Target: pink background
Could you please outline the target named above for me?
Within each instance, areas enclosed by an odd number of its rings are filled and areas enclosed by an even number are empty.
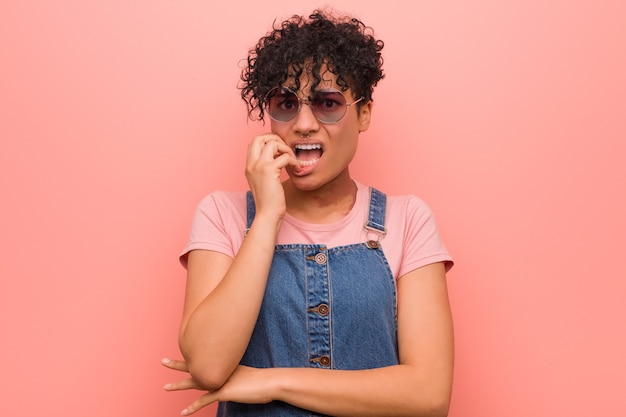
[[[247,120],[237,88],[240,58],[276,17],[308,12],[321,3],[306,1],[222,2],[218,7],[207,1],[0,1],[0,355],[0,416],[176,416],[194,395],[165,393],[160,386],[176,376],[159,365],[161,356],[178,356],[176,339],[185,275],[176,258],[186,239],[192,213],[201,196],[214,189],[243,189],[243,154],[247,141],[265,128]],[[345,0],[332,3],[339,9],[361,16],[385,42],[386,77],[375,92],[375,120],[363,138],[353,171],[357,178],[391,193],[415,193],[425,199],[435,211],[442,234],[458,265],[448,274],[457,335],[457,361],[451,417],[625,416],[626,324],[626,8],[624,1],[430,1],[404,2]]]

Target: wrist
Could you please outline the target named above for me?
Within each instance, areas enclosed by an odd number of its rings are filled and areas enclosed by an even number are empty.
[[[268,368],[268,372],[267,385],[269,395],[273,401],[285,401],[285,394],[288,389],[288,380],[289,372],[290,368]]]
[[[257,212],[251,225],[249,230],[258,230],[264,236],[275,236],[277,235],[281,225],[284,217],[284,213],[279,213]]]

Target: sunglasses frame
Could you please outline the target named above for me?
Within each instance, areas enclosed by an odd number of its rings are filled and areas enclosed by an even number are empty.
[[[271,119],[277,122],[288,122],[294,119],[299,114],[303,104],[311,105],[315,98],[316,97],[309,97],[301,98],[297,96],[296,92],[285,87],[273,87],[265,96],[264,103],[267,113]],[[288,93],[294,96],[298,103],[297,111],[294,112],[293,116],[285,120],[281,120],[273,117],[270,108],[270,97],[277,89],[285,94]],[[365,97],[361,97],[353,102],[348,103],[342,91],[332,88],[327,88],[316,91],[314,94],[333,93],[338,93],[343,99],[344,103],[343,112],[337,120],[327,121],[320,119],[317,114],[314,107],[311,108],[312,113],[319,122],[326,124],[333,124],[339,122],[344,117],[347,112],[348,108],[352,105],[362,101]]]

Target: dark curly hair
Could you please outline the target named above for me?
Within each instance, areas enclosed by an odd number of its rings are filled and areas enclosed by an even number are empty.
[[[254,113],[258,111],[257,119],[263,121],[265,112],[264,98],[271,89],[285,84],[288,79],[295,77],[296,89],[300,89],[300,77],[304,71],[310,71],[314,79],[311,90],[315,90],[321,81],[320,70],[324,64],[336,77],[336,81],[342,90],[352,89],[354,97],[364,97],[362,101],[358,103],[358,107],[372,99],[373,88],[384,76],[382,69],[383,59],[380,53],[384,45],[383,41],[375,39],[371,28],[364,25],[360,20],[347,16],[335,16],[321,10],[315,10],[307,19],[302,16],[295,15],[279,24],[274,23],[272,31],[260,39],[254,48],[249,51],[246,68],[241,73],[241,97],[247,103],[249,119],[255,119]]]

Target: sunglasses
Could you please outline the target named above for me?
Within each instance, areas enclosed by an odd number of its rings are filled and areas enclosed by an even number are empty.
[[[312,112],[316,119],[323,123],[328,124],[336,123],[343,118],[347,111],[348,107],[361,101],[365,97],[362,97],[348,104],[343,93],[335,89],[326,89],[315,91],[311,97],[305,98],[299,98],[291,89],[276,87],[268,92],[265,99],[265,105],[271,119],[280,122],[286,122],[292,120],[299,112],[303,103],[309,104]]]

